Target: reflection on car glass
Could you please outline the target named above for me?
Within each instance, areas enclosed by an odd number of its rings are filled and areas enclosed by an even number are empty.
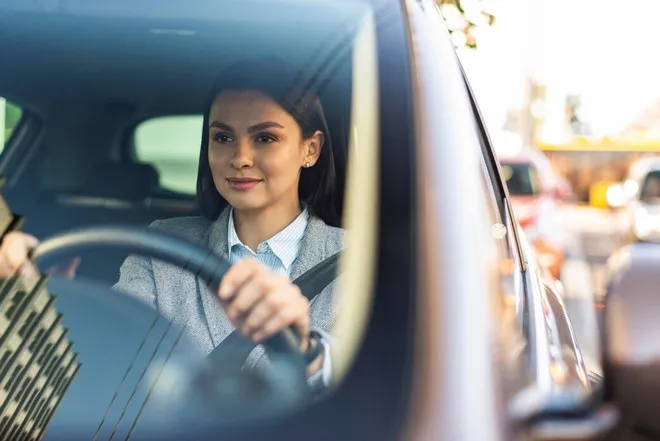
[[[0,284],[0,355],[0,393],[2,397],[0,404],[0,436],[4,439],[40,439],[81,367],[74,342],[69,337],[69,330],[63,324],[63,315],[59,313],[56,300],[46,289],[44,276],[36,274],[27,274],[20,278],[5,279]],[[9,229],[17,221],[2,201],[0,213],[0,223]],[[6,234],[6,229],[0,232]]]
[[[20,378],[13,383],[21,400],[0,428],[0,440],[14,432],[50,435],[72,427],[98,439],[130,437],[136,427],[163,430],[180,422],[187,380],[203,359],[237,329],[255,348],[239,362],[246,376],[262,374],[283,384],[284,373],[262,343],[295,325],[301,340],[295,352],[311,360],[296,378],[306,390],[325,393],[334,379],[330,334],[338,308],[334,279],[309,301],[291,281],[343,248],[342,214],[349,140],[367,114],[378,115],[378,105],[358,106],[353,102],[361,83],[377,84],[375,61],[375,35],[370,6],[364,2],[315,0],[306,2],[258,2],[264,17],[254,20],[248,2],[230,2],[201,13],[180,9],[187,19],[175,15],[166,23],[126,1],[111,6],[91,2],[78,16],[69,9],[46,15],[27,12],[15,21],[0,18],[1,27],[10,37],[31,34],[30,42],[13,45],[0,82],[8,85],[7,96],[25,108],[25,122],[38,115],[46,132],[28,146],[31,153],[5,193],[13,209],[28,218],[23,231],[41,241],[65,231],[101,224],[153,227],[218,253],[234,266],[254,256],[264,272],[282,284],[268,294],[288,292],[287,305],[278,304],[281,313],[296,307],[296,322],[265,321],[249,335],[245,318],[226,309],[217,285],[212,291],[185,268],[174,268],[155,257],[129,256],[117,249],[84,251],[72,281],[51,277],[39,296],[54,300],[46,315],[59,317],[64,342],[54,350],[72,368],[54,366],[53,378],[66,378],[65,395],[58,405],[25,389]],[[7,294],[7,326],[20,321],[16,335],[30,335],[43,310],[21,309],[32,293],[28,289]],[[255,414],[262,404],[255,392],[221,404],[235,408],[233,414]],[[54,43],[47,61],[41,70],[26,69],[26,55],[42,42]],[[215,395],[224,398],[240,389],[244,377],[227,375]],[[255,213],[269,215],[268,226],[251,237],[243,233]],[[377,24],[388,27],[399,17],[384,3]],[[12,420],[28,414],[39,422],[16,426]],[[42,93],[26,92],[25,82],[44,84]],[[173,4],[152,14],[170,14],[179,7]],[[272,408],[283,403],[284,392],[273,397]],[[35,335],[47,340],[46,330],[35,329]],[[108,292],[111,285],[128,296]],[[283,208],[269,211],[277,203]]]
[[[537,194],[537,188],[536,177],[534,169],[529,163],[502,163],[503,176],[506,181],[507,186],[511,195],[533,195]]]

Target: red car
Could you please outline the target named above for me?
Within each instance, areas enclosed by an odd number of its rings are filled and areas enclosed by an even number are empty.
[[[537,251],[539,263],[549,271],[553,278],[559,280],[565,257],[565,246],[559,238],[554,223],[554,214],[557,201],[566,198],[569,191],[562,180],[555,175],[545,155],[537,150],[529,149],[523,149],[514,154],[500,155],[500,159],[503,175],[506,181],[515,216],[526,235]]]

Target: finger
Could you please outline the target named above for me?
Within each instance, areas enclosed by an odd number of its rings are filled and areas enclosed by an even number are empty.
[[[34,237],[16,232],[11,232],[4,237],[0,249],[0,267],[3,276],[10,277],[16,274],[23,265],[28,259],[29,250],[35,246],[38,242]]]
[[[7,278],[11,276],[12,275],[12,271],[10,267],[6,257],[5,256],[6,250],[4,246],[0,248],[0,274],[3,278]]]
[[[23,248],[28,250],[33,248],[37,246],[39,242],[36,238],[30,235],[19,232],[13,231],[6,234],[3,239],[3,247],[18,244]]]
[[[23,265],[22,265],[18,272],[18,274],[22,277],[33,277],[38,275],[38,270],[32,265],[27,263]]]
[[[259,330],[252,334],[252,340],[258,343],[261,343],[287,328],[293,325],[299,333],[299,335],[306,337],[309,333],[309,309],[305,302],[298,301],[288,305],[271,316],[265,323],[261,325]]]
[[[256,273],[253,277],[243,284],[237,291],[235,295],[227,306],[226,311],[228,318],[233,322],[241,317],[244,317],[249,314],[252,308],[264,299],[267,294],[275,288],[268,273]]]
[[[25,239],[24,236],[18,233],[13,232],[6,235],[2,245],[3,257],[9,268],[13,271],[17,271],[28,259],[29,248],[30,242]]]
[[[262,300],[247,314],[237,328],[240,330],[241,334],[251,339],[259,332],[261,331],[262,327],[276,315],[278,311],[278,307],[273,300],[268,301]]]
[[[0,258],[0,277],[4,279],[6,279],[10,278],[14,276],[15,272],[9,267],[4,258]]]
[[[283,306],[289,301],[287,297],[300,295],[299,290],[292,285],[288,277],[263,269],[256,274],[251,280],[241,287],[229,306],[227,310],[230,320],[232,320],[246,314],[259,303],[268,303],[271,309],[277,309]]]
[[[237,303],[246,296],[239,315],[232,310],[229,314],[230,318],[243,335],[250,337],[274,313],[291,303],[296,301],[301,295],[297,287],[293,286],[288,277],[267,271],[265,271],[254,278],[242,288],[232,303],[232,308],[235,301]]]
[[[63,277],[71,278],[75,277],[75,273],[81,261],[81,258],[74,258],[66,264],[62,265],[55,266],[47,272],[51,275],[65,276]]]
[[[31,235],[22,232],[16,231],[11,231],[5,235],[3,242],[5,241],[16,242],[20,242],[24,244],[26,248],[30,249],[36,247],[39,243],[38,239]]]
[[[233,265],[229,269],[222,279],[217,294],[221,301],[226,302],[230,301],[235,296],[239,289],[260,271],[262,270],[260,265],[255,259],[244,259]]]
[[[81,260],[78,256],[71,261],[66,269],[65,276],[69,278],[71,278],[75,277],[75,273],[81,262]]]

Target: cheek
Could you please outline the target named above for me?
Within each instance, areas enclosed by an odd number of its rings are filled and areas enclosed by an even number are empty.
[[[208,159],[211,169],[222,168],[227,161],[226,154],[223,154],[222,150],[214,148],[211,146],[209,146],[208,151]]]
[[[287,148],[279,151],[265,152],[257,158],[256,164],[264,173],[272,178],[277,178],[280,180],[289,180],[296,179],[300,168],[300,164],[301,156],[296,148]]]

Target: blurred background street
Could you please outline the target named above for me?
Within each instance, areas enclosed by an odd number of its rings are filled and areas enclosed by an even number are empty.
[[[599,343],[593,308],[594,294],[602,292],[605,273],[605,263],[610,254],[617,248],[613,239],[615,224],[615,220],[612,213],[587,206],[564,204],[559,207],[556,213],[556,226],[565,231],[568,246],[566,260],[561,277],[565,290],[565,302],[580,344],[587,362],[593,369],[599,369]]]
[[[660,154],[660,66],[652,57],[657,34],[654,22],[660,11],[660,4],[653,0],[632,0],[624,4],[608,0],[438,0],[499,156],[517,219],[538,252],[539,262],[564,286],[564,299],[585,358],[592,369],[598,367],[599,345],[594,300],[604,292],[606,260],[620,247],[630,242],[660,237],[660,217],[655,217],[655,208],[660,202],[660,193],[645,198],[650,180],[660,165],[650,165],[642,172],[632,173],[633,166]]]

